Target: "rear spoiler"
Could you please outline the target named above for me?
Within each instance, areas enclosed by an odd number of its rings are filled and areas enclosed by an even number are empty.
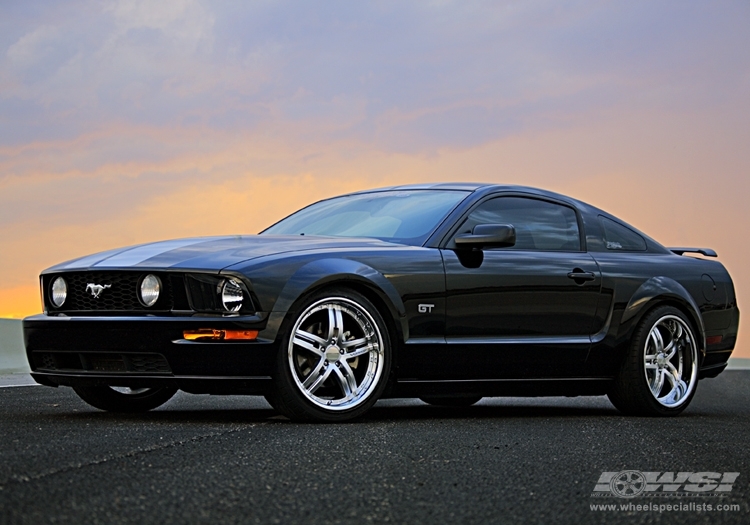
[[[706,248],[699,248],[677,247],[670,247],[669,250],[674,253],[678,255],[682,255],[685,253],[698,253],[704,256],[711,257],[717,257],[717,254],[714,250]]]

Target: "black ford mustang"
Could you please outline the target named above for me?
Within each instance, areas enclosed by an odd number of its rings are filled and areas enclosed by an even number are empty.
[[[394,187],[351,194],[314,203],[256,235],[175,240],[114,250],[60,264],[41,273],[44,313],[24,319],[25,344],[34,379],[44,386],[70,385],[88,404],[109,411],[145,411],[165,403],[178,389],[191,393],[262,395],[280,412],[295,420],[341,421],[360,416],[381,397],[418,397],[431,404],[471,405],[484,396],[607,395],[618,409],[627,414],[676,415],[688,405],[701,378],[716,376],[724,369],[736,341],[739,317],[732,280],[721,263],[683,253],[717,256],[709,249],[667,248],[604,211],[565,196],[526,187],[458,183]]]

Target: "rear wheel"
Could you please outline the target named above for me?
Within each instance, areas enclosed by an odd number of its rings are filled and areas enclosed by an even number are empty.
[[[274,408],[291,419],[303,421],[344,421],[360,416],[373,405],[384,390],[390,370],[391,348],[386,325],[377,309],[367,298],[351,290],[329,290],[315,294],[300,305],[284,340],[278,357],[274,388],[267,398]]]
[[[698,345],[689,320],[680,310],[670,306],[663,306],[656,308],[647,314],[636,329],[629,352],[623,364],[613,387],[608,396],[612,403],[621,411],[630,415],[659,416],[677,415],[687,407],[694,395],[698,379]]]
[[[131,413],[145,412],[161,406],[174,396],[177,389],[168,387],[152,388],[140,388],[97,386],[77,386],[73,389],[85,402],[94,407],[102,410],[114,412]]]
[[[420,397],[419,399],[426,403],[431,405],[451,407],[466,407],[474,405],[482,399],[482,396],[460,396],[448,397],[432,396]]]

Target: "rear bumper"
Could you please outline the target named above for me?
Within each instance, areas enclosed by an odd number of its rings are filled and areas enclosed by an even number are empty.
[[[270,383],[278,342],[260,339],[253,341],[188,341],[183,338],[183,331],[205,328],[232,330],[263,330],[266,321],[258,316],[224,318],[204,317],[62,317],[38,315],[24,319],[23,323],[26,351],[33,377],[38,383],[53,386],[61,385],[164,386],[172,386],[193,393],[262,393]]]
[[[699,372],[699,378],[708,378],[715,377],[719,374],[727,367],[728,361],[736,344],[739,325],[739,309],[735,307],[730,310],[731,315],[728,327],[722,330],[706,331],[705,335],[707,343],[713,338],[720,337],[720,342],[713,344],[707,344],[705,354]]]

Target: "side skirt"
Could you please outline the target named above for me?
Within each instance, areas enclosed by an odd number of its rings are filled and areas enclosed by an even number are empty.
[[[431,395],[480,395],[486,397],[516,397],[602,395],[606,394],[614,378],[601,377],[599,378],[508,379],[460,380],[398,380],[390,397],[415,397]]]

